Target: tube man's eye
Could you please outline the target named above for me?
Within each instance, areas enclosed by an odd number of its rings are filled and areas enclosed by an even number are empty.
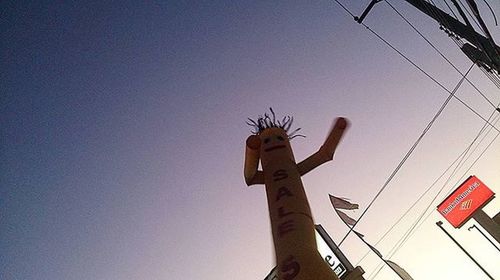
[[[269,137],[264,139],[264,143],[266,143],[266,144],[270,142],[271,139]]]
[[[277,139],[280,141],[284,141],[284,138],[281,136],[277,136]]]

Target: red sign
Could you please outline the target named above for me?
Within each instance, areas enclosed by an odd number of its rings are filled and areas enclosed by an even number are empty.
[[[476,210],[481,209],[495,195],[490,189],[475,176],[471,176],[443,201],[437,208],[441,215],[456,228],[460,227],[472,217]]]

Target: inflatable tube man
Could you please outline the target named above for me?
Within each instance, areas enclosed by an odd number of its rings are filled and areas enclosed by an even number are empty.
[[[308,201],[300,177],[318,166],[333,159],[334,152],[348,124],[344,118],[338,118],[325,142],[318,151],[300,163],[296,164],[289,140],[299,135],[294,135],[299,129],[289,133],[293,118],[285,117],[281,121],[277,120],[271,108],[271,116],[266,114],[255,121],[251,119],[248,124],[255,128],[254,135],[247,138],[246,147],[244,173],[245,181],[248,186],[255,184],[265,184],[275,250],[278,275],[279,280],[333,280],[338,278],[317,251],[314,224]],[[259,158],[261,162],[262,171],[258,170]]]

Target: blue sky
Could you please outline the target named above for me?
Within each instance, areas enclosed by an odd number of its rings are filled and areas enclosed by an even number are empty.
[[[245,123],[246,117],[256,117],[272,106],[279,115],[293,115],[306,137],[291,141],[298,161],[308,156],[320,147],[335,117],[344,115],[352,124],[333,161],[303,177],[316,222],[321,223],[337,243],[347,231],[330,207],[327,194],[349,197],[362,208],[352,215],[358,217],[449,95],[346,14],[335,2],[247,2],[243,1],[87,2],[8,1],[1,4],[1,74],[0,252],[0,279],[263,279],[274,264],[265,193],[263,187],[246,188],[243,178],[244,143],[251,130]],[[485,121],[453,99],[406,164],[357,227],[373,244],[473,140]],[[462,276],[484,278],[480,271],[452,245],[433,223],[441,218],[434,212],[393,259],[410,272],[415,279],[425,279],[431,273],[445,279]],[[461,77],[384,3],[379,3],[365,22],[451,90]],[[464,176],[475,174],[497,193],[499,189],[500,150],[497,139],[471,169],[467,169],[498,133],[491,131],[474,154],[444,188],[447,192]],[[433,21],[404,3],[392,3],[464,73],[471,63]],[[493,275],[500,276],[498,253],[477,233],[466,231],[471,222],[459,231],[448,227]],[[456,93],[483,117],[488,117],[494,109],[467,84]],[[428,198],[378,246],[385,255],[433,197]],[[500,102],[499,89],[475,67],[468,78],[496,105]],[[341,247],[355,265],[368,249],[352,236]],[[371,254],[360,263],[368,276],[377,266],[377,258]],[[486,10],[483,14],[494,37],[499,39],[499,30]],[[484,209],[490,216],[499,212],[498,198]],[[346,3],[358,15],[368,3]],[[387,268],[374,279],[397,279]],[[498,15],[500,9],[491,4]]]

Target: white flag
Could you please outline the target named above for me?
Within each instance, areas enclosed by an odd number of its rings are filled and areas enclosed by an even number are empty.
[[[346,214],[343,212],[339,210],[335,209],[340,218],[344,221],[347,225],[352,226],[355,224],[356,224],[356,220],[350,217]]]
[[[364,239],[364,235],[354,230],[353,231],[367,246],[376,254],[383,260],[383,256],[382,255],[375,247],[370,244],[365,240]]]
[[[359,237],[362,238],[364,238],[364,235],[355,230],[352,231]]]
[[[359,205],[358,204],[354,204],[348,201],[348,200],[349,199],[336,197],[332,195],[329,195],[332,206],[337,209],[344,209],[349,210],[358,209],[359,207]]]
[[[402,278],[400,279],[407,280],[413,280],[413,279],[405,270],[395,263],[389,260],[386,260],[386,263]]]
[[[378,255],[379,257],[383,259],[383,257],[381,253],[374,247],[368,243],[366,243],[372,251]]]

